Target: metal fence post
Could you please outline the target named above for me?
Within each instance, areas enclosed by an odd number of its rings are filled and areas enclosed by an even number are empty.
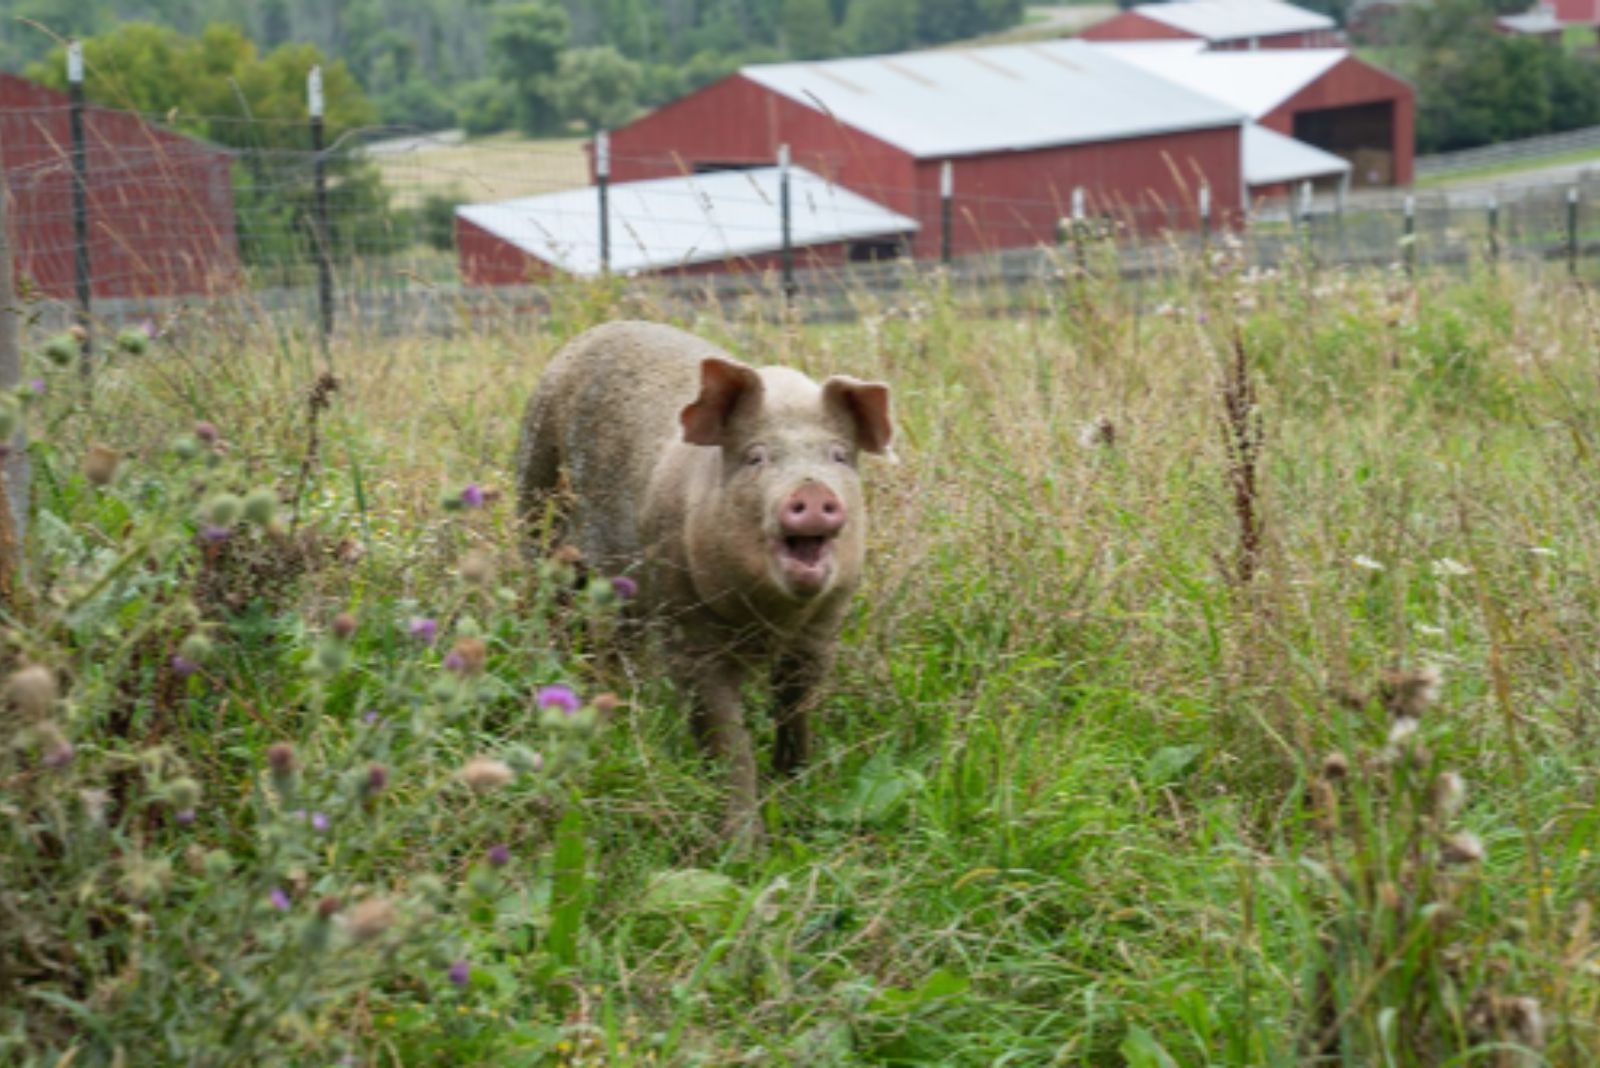
[[[1201,183],[1198,192],[1198,205],[1201,249],[1204,253],[1209,247],[1211,224],[1211,190],[1208,183]]]
[[[79,306],[77,320],[82,332],[80,363],[80,371],[86,382],[92,374],[92,334],[91,307],[92,295],[88,224],[88,166],[84,119],[84,61],[81,41],[70,40],[67,49],[67,68],[70,98],[70,129],[72,145],[73,195],[76,294]]]
[[[1498,230],[1499,208],[1497,197],[1491,195],[1487,207],[1488,250],[1491,262],[1497,262],[1499,257],[1499,239]]]
[[[1578,221],[1579,189],[1574,186],[1569,188],[1567,196],[1567,244],[1569,275],[1576,279],[1578,271]]]
[[[1071,200],[1071,217],[1072,237],[1077,263],[1080,271],[1086,270],[1086,255],[1084,245],[1084,230],[1086,215],[1086,200],[1084,188],[1079,186],[1073,189]]]
[[[597,131],[594,144],[599,220],[599,261],[601,274],[607,274],[610,270],[609,194],[610,160],[609,133],[604,129]]]
[[[1313,256],[1313,242],[1311,228],[1311,217],[1313,198],[1313,188],[1310,180],[1302,180],[1299,189],[1299,222],[1304,252],[1308,260]]]
[[[1414,279],[1416,265],[1415,204],[1414,195],[1409,193],[1405,196],[1403,204],[1404,218],[1403,228],[1404,236],[1404,262],[1408,279]]]
[[[325,351],[333,326],[331,258],[324,144],[324,98],[321,66],[313,66],[308,73],[307,88],[313,163],[316,256],[318,265],[318,289],[321,339]]]
[[[952,161],[946,160],[941,164],[940,179],[941,223],[941,262],[947,266],[952,262],[952,234],[953,166]]]
[[[794,278],[791,217],[790,178],[790,149],[788,143],[778,146],[778,159],[780,194],[781,232],[781,264],[783,289],[786,300],[793,298],[797,287]]]

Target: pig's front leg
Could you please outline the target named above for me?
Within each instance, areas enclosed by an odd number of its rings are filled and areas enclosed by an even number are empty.
[[[825,650],[804,649],[784,652],[774,662],[772,674],[776,731],[773,764],[775,772],[792,776],[808,761],[810,749],[810,716],[819,700],[821,687],[831,665],[831,655]]]
[[[697,740],[727,767],[729,796],[724,830],[731,838],[759,838],[760,830],[757,809],[757,775],[751,738],[744,721],[739,694],[746,674],[743,664],[730,658],[708,658],[695,660],[695,671],[686,679],[693,694],[692,726]]]

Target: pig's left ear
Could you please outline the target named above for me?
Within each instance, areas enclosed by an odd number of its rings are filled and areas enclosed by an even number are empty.
[[[700,391],[696,399],[681,411],[680,418],[684,441],[695,445],[716,446],[722,444],[727,422],[741,399],[748,395],[759,395],[762,390],[761,378],[755,370],[739,362],[715,357],[702,359]]]
[[[890,443],[893,433],[891,416],[889,387],[881,383],[864,382],[845,376],[833,376],[823,384],[823,398],[826,405],[839,407],[850,415],[856,426],[857,444],[862,450],[894,459]]]

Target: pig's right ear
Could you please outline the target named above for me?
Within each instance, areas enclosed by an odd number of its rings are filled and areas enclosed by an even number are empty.
[[[699,396],[680,413],[684,441],[695,445],[718,446],[723,444],[726,425],[736,406],[744,396],[757,394],[763,389],[759,374],[753,369],[741,363],[709,356],[701,361],[701,383]]]

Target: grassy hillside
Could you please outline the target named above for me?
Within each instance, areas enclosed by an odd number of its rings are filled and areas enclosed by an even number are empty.
[[[742,856],[718,846],[719,776],[694,753],[678,700],[648,659],[618,654],[616,593],[603,575],[582,591],[552,545],[523,560],[504,493],[520,405],[552,351],[586,324],[654,308],[600,289],[566,293],[542,320],[456,339],[343,339],[331,352],[336,391],[313,347],[191,311],[141,356],[119,355],[83,407],[70,372],[36,368],[45,392],[26,403],[37,474],[26,595],[6,623],[11,705],[0,762],[0,1059],[22,1064],[1398,1064],[1595,1062],[1600,998],[1592,904],[1596,889],[1597,400],[1591,299],[1557,279],[1482,272],[1468,280],[1300,272],[1264,276],[1223,262],[1141,293],[1074,276],[1027,295],[1017,314],[976,317],[936,284],[893,308],[862,295],[860,323],[802,328],[741,310],[705,314],[694,327],[755,360],[883,378],[896,387],[900,463],[871,465],[872,565],[821,722],[816,765],[796,783],[767,785],[770,849]]]

